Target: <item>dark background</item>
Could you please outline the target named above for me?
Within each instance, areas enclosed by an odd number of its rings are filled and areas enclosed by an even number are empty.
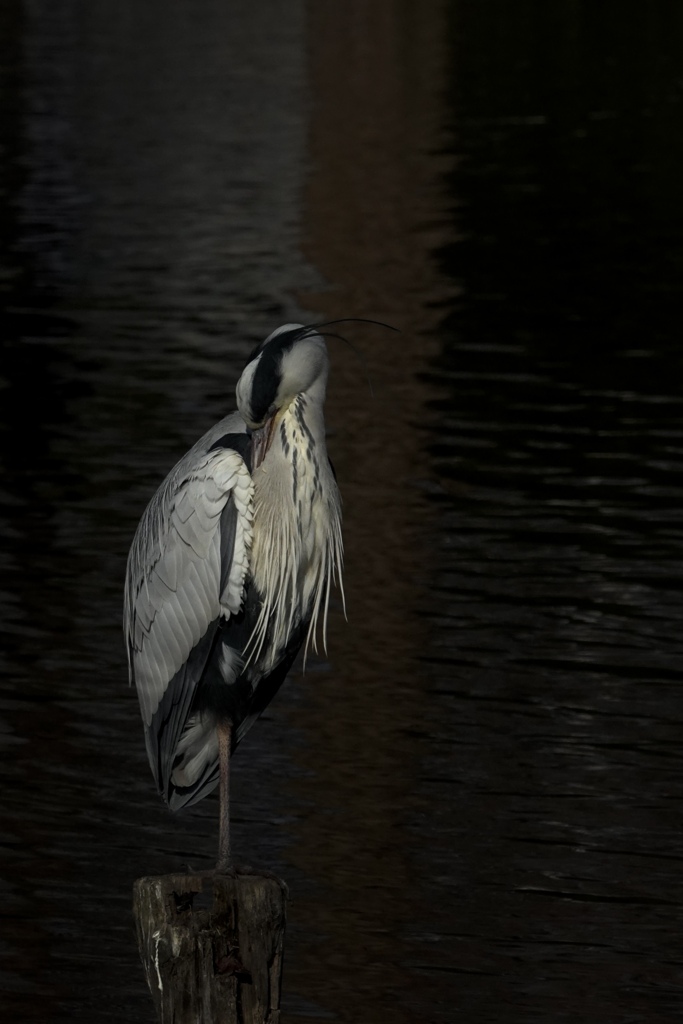
[[[0,567],[1,932],[0,1006],[4,1019],[39,1023],[153,1020],[132,931],[131,886],[138,875],[210,866],[216,854],[216,798],[173,818],[154,793],[120,633],[122,583],[128,546],[145,503],[177,456],[232,405],[235,383],[250,347],[283,321],[350,316],[380,317],[402,334],[351,328],[374,386],[369,395],[363,365],[343,346],[334,349],[328,406],[329,443],[345,502],[347,624],[336,600],[328,653],[293,675],[234,761],[235,853],[283,875],[291,889],[283,1020],[415,1024],[548,1021],[667,1023],[681,1013],[681,727],[683,422],[681,306],[683,271],[683,10],[674,2],[407,0],[234,0],[5,0],[0,7],[0,317]]]

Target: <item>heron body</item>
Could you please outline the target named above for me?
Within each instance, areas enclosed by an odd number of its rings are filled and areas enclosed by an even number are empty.
[[[135,680],[142,713],[148,757],[158,789],[173,811],[192,804],[206,796],[221,780],[221,831],[219,868],[228,866],[228,757],[277,692],[303,643],[315,645],[319,626],[325,636],[331,583],[342,579],[341,500],[326,449],[323,410],[328,372],[326,344],[314,328],[286,324],[268,337],[251,356],[236,387],[237,412],[224,418],[207,432],[169,473],[142,516],[129,553],[125,587],[124,618],[131,681]]]

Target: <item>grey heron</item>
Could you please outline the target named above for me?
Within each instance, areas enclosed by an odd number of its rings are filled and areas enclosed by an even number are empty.
[[[274,331],[251,355],[236,386],[237,411],[210,428],[171,471],[145,509],[128,556],[124,603],[124,624],[131,682],[136,684],[144,726],[148,758],[159,791],[173,811],[195,803],[220,785],[219,871],[227,870],[230,863],[229,812],[229,763],[231,753],[278,691],[302,644],[315,646],[319,628],[325,638],[331,585],[342,581],[341,499],[326,449],[323,410],[329,366],[325,341],[317,328],[288,323]]]

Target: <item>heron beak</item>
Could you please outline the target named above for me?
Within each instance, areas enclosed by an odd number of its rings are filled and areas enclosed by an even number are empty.
[[[270,418],[266,420],[262,427],[252,432],[252,472],[258,468],[263,462],[271,445],[275,432],[278,416],[276,411]]]

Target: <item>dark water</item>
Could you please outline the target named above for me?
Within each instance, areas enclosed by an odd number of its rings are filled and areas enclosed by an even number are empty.
[[[228,407],[241,362],[255,340],[281,322],[311,315],[379,315],[403,328],[401,339],[365,331],[359,338],[377,394],[371,400],[352,354],[336,352],[329,400],[330,445],[345,499],[349,624],[334,616],[329,654],[292,679],[236,758],[234,804],[237,854],[282,873],[292,889],[283,1018],[356,1024],[526,1021],[667,1022],[679,1019],[682,1003],[681,657],[683,653],[683,347],[683,18],[674,4],[476,3],[259,3],[7,2],[0,11],[0,204],[2,323],[0,478],[2,681],[0,692],[2,925],[0,999],[4,1019],[30,1022],[152,1020],[130,922],[130,890],[138,875],[210,865],[215,855],[216,803],[171,818],[152,790],[134,695],[127,689],[120,626],[121,588],[128,543],[148,496],[178,454]]]

